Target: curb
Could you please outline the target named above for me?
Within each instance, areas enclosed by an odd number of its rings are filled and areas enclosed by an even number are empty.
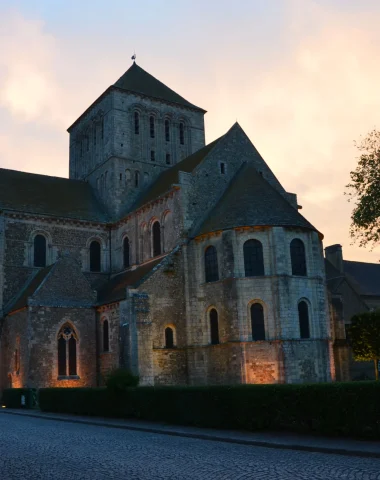
[[[217,435],[186,432],[156,428],[132,426],[133,425],[124,425],[110,424],[106,422],[69,418],[62,418],[45,415],[44,416],[31,413],[21,413],[6,411],[2,410],[1,413],[12,415],[58,421],[72,423],[81,424],[136,431],[174,436],[179,437],[189,438],[212,441],[269,448],[280,449],[294,450],[328,454],[334,454],[350,456],[373,458],[380,458],[380,452],[376,452],[346,449],[342,448],[333,448],[295,444],[277,443],[265,441],[243,439],[219,436]]]

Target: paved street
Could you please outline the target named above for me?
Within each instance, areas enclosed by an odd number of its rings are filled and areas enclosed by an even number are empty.
[[[380,459],[375,459],[305,452],[239,445],[103,427],[70,423],[4,414],[0,414],[0,480],[23,479],[52,479],[56,480],[113,479],[143,480],[148,479],[192,479],[267,479],[361,479],[365,480],[380,479]]]

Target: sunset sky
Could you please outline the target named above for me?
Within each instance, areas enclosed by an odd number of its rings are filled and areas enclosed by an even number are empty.
[[[68,127],[108,86],[116,81],[131,64],[131,55],[136,51],[138,64],[191,102],[207,110],[205,119],[207,143],[224,133],[237,120],[287,191],[297,193],[303,214],[325,235],[324,245],[341,243],[345,259],[377,262],[380,258],[380,247],[371,252],[353,243],[349,236],[350,214],[352,208],[344,194],[350,171],[355,168],[358,152],[353,143],[374,128],[380,128],[380,0],[374,0],[177,0],[145,0],[140,2],[124,0],[0,0],[0,167],[59,176],[68,176]]]

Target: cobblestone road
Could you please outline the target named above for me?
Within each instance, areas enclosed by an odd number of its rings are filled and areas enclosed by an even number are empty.
[[[0,414],[0,480],[37,480],[41,479],[68,480],[126,479],[131,480],[218,479],[293,479],[361,479],[365,480],[380,479],[380,459],[353,457],[238,445],[117,429],[47,420],[4,414]]]

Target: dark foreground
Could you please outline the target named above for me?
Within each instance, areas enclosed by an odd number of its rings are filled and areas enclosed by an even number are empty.
[[[37,480],[126,479],[130,480],[141,479],[182,479],[269,479],[361,479],[365,480],[380,479],[380,459],[376,459],[294,451],[231,444],[110,428],[61,422],[50,420],[2,414],[0,418],[0,480],[24,479]]]

